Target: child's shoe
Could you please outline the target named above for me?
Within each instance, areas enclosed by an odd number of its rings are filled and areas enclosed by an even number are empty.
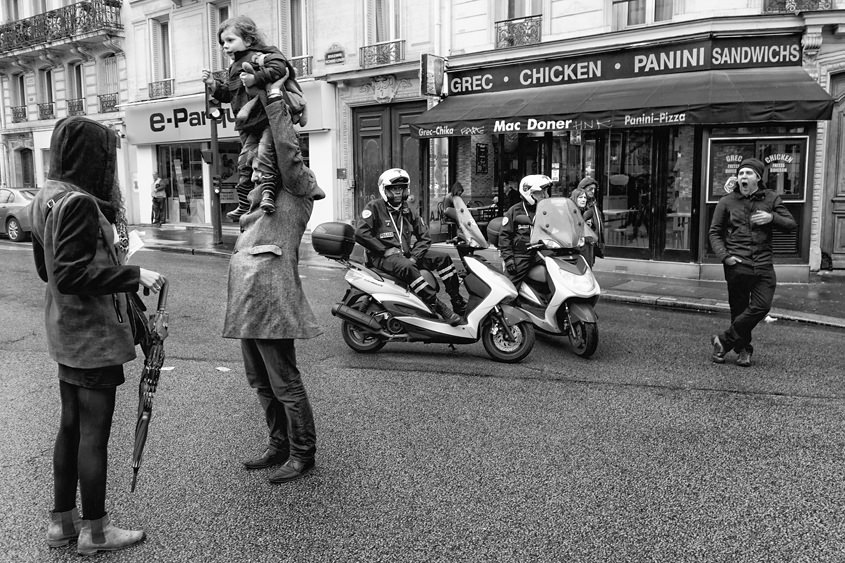
[[[240,206],[234,210],[227,213],[226,216],[233,221],[239,221],[240,217],[245,214],[247,210],[242,208]]]
[[[262,193],[262,199],[260,204],[260,208],[267,214],[271,214],[275,212],[276,208],[275,203],[275,194],[270,190],[264,190]]]

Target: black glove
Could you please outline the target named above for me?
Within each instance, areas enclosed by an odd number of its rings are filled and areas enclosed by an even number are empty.
[[[509,260],[505,262],[505,268],[508,274],[512,275],[516,275],[517,271],[514,261]]]
[[[384,258],[388,258],[392,256],[397,254],[401,254],[401,252],[398,248],[394,247],[389,247],[384,253]]]

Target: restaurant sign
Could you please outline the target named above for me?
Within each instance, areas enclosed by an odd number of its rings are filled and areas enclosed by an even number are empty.
[[[802,65],[801,35],[780,35],[778,36],[715,38],[598,53],[468,70],[452,70],[447,72],[448,94],[452,96],[538,87],[696,71],[794,66]]]

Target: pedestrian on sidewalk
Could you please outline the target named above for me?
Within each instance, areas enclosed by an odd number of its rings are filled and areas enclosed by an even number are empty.
[[[746,158],[740,164],[737,175],[729,178],[725,185],[726,193],[717,204],[709,230],[709,239],[712,250],[723,264],[728,289],[731,323],[727,330],[711,337],[713,363],[724,363],[726,355],[731,349],[738,353],[737,366],[749,367],[754,349],[751,343],[753,330],[759,322],[765,318],[771,307],[777,283],[773,264],[772,235],[773,228],[790,232],[798,225],[777,194],[762,183],[764,164],[756,158]]]
[[[38,274],[47,284],[45,299],[45,323],[49,355],[57,362],[62,415],[53,453],[54,505],[47,531],[48,546],[59,547],[78,540],[77,553],[84,555],[121,549],[145,539],[145,532],[121,529],[111,524],[105,509],[108,443],[115,406],[116,388],[124,382],[123,364],[136,358],[126,293],[137,291],[140,285],[158,293],[164,280],[158,273],[123,263],[128,246],[125,214],[116,169],[118,139],[112,129],[85,117],[69,117],[58,121],[51,138],[51,158],[49,178],[30,206],[34,258]],[[81,496],[82,520],[76,507],[77,485]]]
[[[294,339],[315,337],[322,333],[302,288],[298,268],[299,246],[312,210],[314,200],[324,197],[311,170],[303,164],[298,140],[287,105],[281,100],[269,102],[265,91],[258,93],[267,115],[274,144],[279,175],[276,200],[277,212],[270,214],[261,211],[262,190],[260,184],[249,193],[249,209],[240,219],[241,231],[229,263],[228,294],[223,337],[240,339],[247,381],[256,390],[269,429],[269,441],[263,454],[242,464],[247,469],[253,470],[282,465],[268,477],[271,483],[282,483],[298,479],[315,465],[316,433],[312,408],[296,362]],[[280,86],[274,83],[268,89]]]
[[[587,196],[586,210],[582,213],[586,224],[596,233],[597,239],[593,247],[593,264],[596,257],[601,258],[605,258],[603,253],[605,246],[603,218],[602,212],[598,205],[595,190],[597,186],[597,181],[590,176],[586,176],[578,185],[578,188],[583,189]]]
[[[157,225],[161,225],[164,221],[165,206],[167,194],[166,186],[165,184],[166,180],[161,178],[157,172],[153,172],[154,181],[152,187],[153,194],[151,223]]]
[[[570,195],[570,199],[574,201],[576,206],[581,213],[586,224],[586,215],[589,210],[587,206],[588,198],[586,191],[582,188],[575,188]],[[591,236],[584,236],[582,245],[578,247],[578,251],[585,259],[591,268],[594,266],[595,260],[594,246],[595,242]]]

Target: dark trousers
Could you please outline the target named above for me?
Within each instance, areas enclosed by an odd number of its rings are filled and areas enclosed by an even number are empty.
[[[256,390],[260,403],[264,410],[269,432],[269,449],[276,451],[289,451],[291,458],[303,461],[313,460],[316,449],[316,433],[312,409],[296,364],[294,339],[241,339],[241,345],[247,379],[250,386]]]
[[[270,128],[266,127],[261,133],[249,133],[239,132],[242,145],[238,160],[238,183],[236,187],[236,191],[240,208],[245,211],[249,209],[248,195],[255,186],[253,179],[253,169],[257,170],[261,175],[260,185],[262,190],[271,190],[275,196],[275,188],[279,175],[276,159],[275,146]]]
[[[164,222],[165,218],[165,206],[166,198],[160,197],[154,197],[152,201],[152,224],[160,224]]]
[[[731,327],[722,335],[722,340],[727,349],[732,349],[738,352],[744,349],[753,352],[751,344],[753,330],[759,322],[763,320],[770,311],[776,287],[776,274],[772,265],[758,267],[742,264],[737,264],[733,266],[724,266],[725,277],[728,288],[728,296],[731,315]]]
[[[394,254],[387,258],[379,257],[373,260],[376,267],[408,284],[411,290],[415,293],[426,303],[431,303],[437,296],[436,290],[429,285],[420,274],[420,269],[435,271],[443,281],[446,290],[454,302],[459,296],[459,282],[455,268],[449,255],[436,250],[428,250],[423,257],[418,260],[416,265],[400,253]]]

